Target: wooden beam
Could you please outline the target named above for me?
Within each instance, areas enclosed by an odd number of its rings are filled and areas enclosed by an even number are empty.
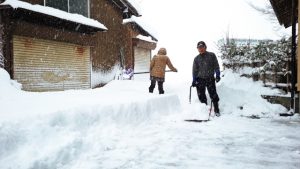
[[[295,111],[295,94],[296,90],[295,86],[296,82],[296,16],[297,18],[296,13],[297,8],[296,3],[297,0],[292,0],[292,13],[291,17],[292,25],[292,45],[291,64],[291,68],[292,76],[291,81],[292,85],[291,94],[291,109],[294,109]]]
[[[298,47],[297,54],[297,83],[298,81],[297,90],[299,93],[300,89],[300,57],[299,59],[300,54],[299,56],[300,52],[299,50],[300,48],[300,42],[299,44],[300,40],[300,36],[298,36],[298,40],[297,49]],[[300,13],[298,10],[298,34],[300,30],[299,24],[300,22]],[[300,9],[300,3],[298,3],[298,9]]]

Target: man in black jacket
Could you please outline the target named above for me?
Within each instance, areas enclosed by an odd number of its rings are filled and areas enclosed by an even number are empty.
[[[206,51],[207,47],[205,43],[206,42],[201,41],[197,43],[197,48],[199,52],[199,55],[198,55],[194,58],[192,75],[193,73],[193,79],[192,86],[197,88],[198,97],[201,103],[203,103],[207,104],[207,99],[205,93],[207,87],[207,89],[210,97],[213,103],[214,107],[215,114],[216,116],[220,116],[220,112],[218,102],[219,102],[219,98],[216,89],[215,81],[218,82],[220,81],[220,70],[218,62],[216,55],[212,52],[210,52]],[[216,78],[214,78],[214,73],[216,73]]]

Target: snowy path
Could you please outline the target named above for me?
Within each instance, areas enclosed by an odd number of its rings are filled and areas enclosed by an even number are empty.
[[[191,118],[206,119],[209,107],[199,103],[194,88],[192,92],[192,104],[188,104],[189,80],[175,83],[172,75],[165,85],[166,94],[162,95],[146,93],[149,81],[116,81],[101,89],[78,91],[54,92],[46,93],[12,92],[4,98],[0,96],[0,101],[2,108],[0,112],[0,169],[132,169],[205,169],[209,168],[220,169],[300,169],[300,117],[296,116],[289,118],[278,117],[278,113],[284,110],[281,106],[269,104],[258,95],[262,93],[273,92],[266,89],[260,89],[259,84],[253,84],[245,79],[234,80],[234,75],[228,74],[218,86],[222,116],[220,118],[214,117],[208,123],[199,123],[185,122],[184,119]],[[252,114],[259,115],[261,119],[252,119],[244,117]],[[243,106],[243,111],[238,107]]]
[[[300,120],[276,119],[251,119],[224,115],[220,118],[215,118],[211,121],[207,123],[191,123],[183,121],[184,116],[179,114],[174,115],[167,115],[157,121],[145,122],[137,125],[135,124],[92,124],[85,127],[81,124],[80,128],[72,124],[67,125],[63,124],[52,126],[49,124],[42,124],[30,127],[21,126],[21,132],[14,128],[16,140],[9,140],[14,142],[18,148],[13,154],[6,154],[10,158],[5,158],[3,154],[0,168],[33,168],[37,169],[46,168],[87,168],[91,169],[102,168],[109,169],[122,168],[152,168],[207,168],[238,169],[242,168],[257,169],[280,169],[284,168],[295,169],[299,168],[300,149],[299,136],[300,124]]]
[[[179,120],[166,122],[160,133],[170,133],[166,138],[163,134],[157,134],[156,138],[165,138],[157,142],[160,142],[160,146],[152,156],[149,152],[150,157],[145,156],[144,159],[150,158],[153,159],[151,168],[238,168],[298,168],[300,164],[298,161],[299,157],[299,150],[300,144],[296,142],[298,137],[293,134],[299,131],[299,122],[288,127],[269,120],[252,120],[240,118],[224,117],[223,115],[222,119],[217,119],[205,124],[186,123]],[[275,131],[281,133],[269,136],[265,133],[274,132]],[[252,129],[248,126],[255,126]],[[285,130],[291,130],[287,133]],[[285,127],[283,132],[282,127]],[[229,127],[225,125],[230,124]],[[231,123],[235,123],[233,126]]]

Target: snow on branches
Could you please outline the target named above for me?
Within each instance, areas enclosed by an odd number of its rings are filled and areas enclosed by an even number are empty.
[[[267,71],[274,68],[274,65],[278,71],[286,71],[286,66],[281,63],[287,62],[290,57],[291,53],[291,38],[286,39],[285,37],[280,40],[275,41],[271,40],[258,40],[254,41],[249,39],[250,40],[245,40],[244,39],[245,43],[241,43],[241,40],[232,39],[226,42],[220,40],[218,46],[221,53],[221,57],[225,65],[230,65],[231,68],[235,69],[235,66],[240,67],[243,65],[252,65],[259,64],[253,67],[260,67],[260,71]]]

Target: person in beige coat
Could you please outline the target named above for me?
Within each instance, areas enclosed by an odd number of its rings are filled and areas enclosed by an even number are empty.
[[[169,58],[166,54],[167,54],[167,52],[165,48],[160,48],[157,54],[152,59],[150,65],[150,76],[151,84],[149,88],[149,93],[153,93],[153,91],[154,89],[157,81],[158,85],[159,94],[164,94],[163,84],[165,80],[165,69],[167,65],[171,71],[176,72],[177,72],[177,70],[172,64]]]

